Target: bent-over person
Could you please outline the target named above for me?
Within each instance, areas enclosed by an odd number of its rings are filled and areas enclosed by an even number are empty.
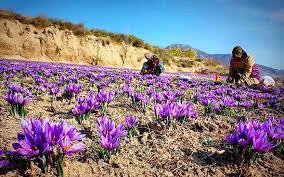
[[[234,83],[238,85],[241,84],[245,84],[249,86],[255,85],[259,84],[260,76],[260,71],[253,58],[244,51],[240,46],[237,46],[233,48],[232,53],[232,57],[230,62],[230,66],[229,75],[227,79],[227,82],[231,83],[236,82]]]

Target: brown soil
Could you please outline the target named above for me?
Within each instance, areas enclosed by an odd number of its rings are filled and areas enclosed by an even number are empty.
[[[271,153],[265,155],[262,163],[251,165],[241,164],[227,149],[226,144],[223,139],[225,135],[235,128],[235,124],[241,116],[230,117],[217,115],[206,116],[202,115],[202,108],[197,106],[199,115],[197,119],[183,124],[176,122],[170,126],[166,126],[156,121],[152,121],[154,116],[152,110],[144,113],[138,109],[132,108],[130,100],[123,96],[116,98],[110,105],[108,111],[110,118],[118,123],[123,121],[124,116],[133,114],[140,119],[139,130],[139,134],[132,138],[126,138],[118,152],[111,158],[109,162],[99,159],[97,154],[91,151],[91,147],[92,141],[98,142],[99,138],[95,126],[95,119],[98,115],[92,115],[92,119],[82,125],[78,125],[74,118],[68,113],[74,105],[74,101],[70,105],[66,102],[56,100],[55,113],[50,111],[50,98],[45,95],[41,97],[34,97],[32,102],[28,106],[29,114],[35,117],[48,117],[53,120],[58,120],[63,119],[77,127],[77,129],[85,133],[86,137],[84,141],[89,148],[86,152],[67,158],[64,164],[64,168],[65,176],[75,177],[80,176],[84,177],[91,176],[167,176],[271,176],[284,176],[283,159]],[[17,141],[17,132],[21,131],[20,123],[20,119],[9,115],[8,109],[8,105],[3,98],[6,92],[3,86],[0,86],[1,90],[0,95],[0,148],[6,148],[12,151],[12,143]],[[35,164],[31,163],[27,167],[15,168],[4,171],[0,171],[0,176],[55,176],[54,172],[43,174]],[[277,117],[283,117],[283,113],[276,112],[270,109],[261,111],[256,114],[251,111],[244,111],[238,110],[239,115],[249,118],[264,118],[268,115],[273,115]]]

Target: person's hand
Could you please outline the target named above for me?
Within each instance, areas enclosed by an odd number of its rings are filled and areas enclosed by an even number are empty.
[[[237,72],[237,76],[240,78],[242,78],[242,74],[238,73]]]
[[[236,83],[236,85],[240,85],[241,83],[241,81],[239,79]]]
[[[228,77],[226,80],[227,83],[232,83],[232,81],[233,81],[231,77]]]

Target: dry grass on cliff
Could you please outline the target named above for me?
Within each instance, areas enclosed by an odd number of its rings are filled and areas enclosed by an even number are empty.
[[[116,33],[109,32],[104,30],[96,29],[89,29],[85,27],[83,23],[76,24],[63,20],[60,19],[50,18],[44,15],[39,15],[35,17],[30,17],[24,16],[20,14],[5,10],[0,10],[0,19],[3,19],[16,20],[24,24],[30,24],[37,28],[41,29],[54,25],[58,26],[60,30],[68,30],[73,32],[73,34],[77,36],[94,35],[98,37],[109,37],[113,42],[120,43],[124,42],[125,43],[136,47],[144,48],[150,51],[151,47],[150,45],[145,43],[142,39],[140,39],[133,35],[129,35]]]

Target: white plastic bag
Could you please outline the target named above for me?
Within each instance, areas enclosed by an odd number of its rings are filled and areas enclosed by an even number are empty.
[[[262,83],[266,85],[267,86],[274,86],[275,84],[275,83],[274,79],[270,76],[261,76],[260,81]]]
[[[193,79],[189,76],[183,75],[181,75],[179,76],[181,80],[184,80],[189,81]]]

